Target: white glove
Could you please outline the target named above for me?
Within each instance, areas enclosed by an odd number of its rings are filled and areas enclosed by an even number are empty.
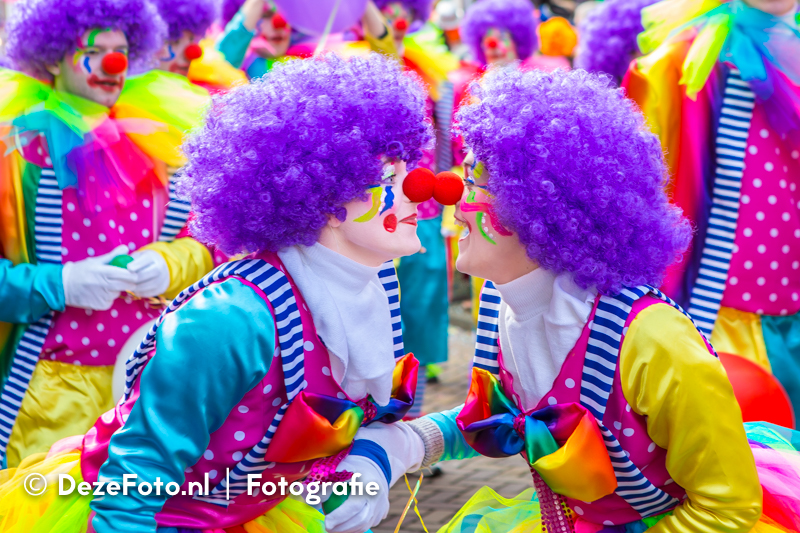
[[[362,456],[355,456],[349,455],[337,466],[337,471],[345,471],[362,474],[355,480],[363,483],[364,488],[362,495],[350,494],[342,504],[325,518],[325,528],[330,533],[362,533],[379,524],[387,515],[390,507],[389,498],[389,485],[383,472],[372,460]],[[371,496],[366,494],[366,485],[372,481],[379,485],[378,494]]]
[[[144,298],[158,296],[164,293],[168,289],[170,282],[170,273],[166,262],[160,254],[152,250],[143,250],[130,255],[135,259],[127,265],[127,269],[135,275],[136,285],[132,292],[137,296]]]
[[[425,446],[420,436],[406,424],[402,422],[387,424],[379,422],[374,422],[368,426],[359,429],[356,435],[356,439],[366,439],[377,443],[387,454],[391,468],[391,478],[390,486],[393,486],[406,472],[414,472],[420,468],[425,454]]]
[[[108,264],[114,257],[129,253],[126,245],[120,245],[110,252],[103,255],[65,264],[62,271],[62,280],[66,306],[97,310],[108,310],[116,299],[120,297],[120,292],[131,291],[135,288],[136,276],[126,269]]]
[[[326,516],[326,529],[332,533],[361,533],[379,524],[388,515],[389,505],[389,487],[393,486],[406,472],[412,472],[419,469],[425,454],[425,447],[421,438],[413,429],[401,422],[390,424],[376,422],[367,427],[359,428],[355,440],[364,439],[369,440],[379,445],[386,452],[391,468],[391,479],[389,484],[380,468],[371,460],[365,457],[348,455],[337,467],[337,471],[357,472],[362,474],[361,480],[366,488],[366,483],[373,481],[379,483],[380,488],[376,496],[349,496],[341,506]]]

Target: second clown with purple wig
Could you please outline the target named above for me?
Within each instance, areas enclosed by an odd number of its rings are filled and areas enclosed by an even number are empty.
[[[464,406],[424,417],[409,424],[425,442],[424,466],[442,460],[521,455],[530,468],[537,497],[527,491],[516,498],[504,498],[484,486],[441,531],[451,533],[481,530],[562,533],[687,533],[750,532],[761,517],[763,489],[767,524],[775,516],[785,524],[797,525],[796,479],[796,434],[766,425],[743,425],[741,413],[726,373],[706,339],[684,312],[657,289],[668,266],[680,259],[691,238],[690,225],[662,190],[667,171],[658,138],[647,129],[642,114],[608,78],[581,71],[542,73],[509,68],[492,70],[471,88],[472,101],[459,112],[459,127],[471,152],[465,160],[467,188],[455,216],[470,232],[459,242],[458,270],[487,280],[482,292],[471,386]]]
[[[184,145],[188,160],[181,188],[193,204],[193,235],[229,254],[251,254],[244,259],[224,264],[177,298],[128,361],[129,379],[123,400],[85,435],[59,442],[45,461],[31,467],[45,473],[65,468],[78,469],[85,480],[121,481],[129,474],[184,486],[182,495],[130,494],[91,500],[93,531],[156,531],[157,527],[200,533],[204,531],[293,531],[365,531],[385,517],[389,505],[366,509],[367,495],[339,496],[325,503],[326,517],[310,507],[259,487],[270,481],[341,481],[358,472],[361,481],[385,494],[395,480],[422,460],[422,440],[418,439],[400,455],[393,451],[394,443],[416,437],[412,430],[398,422],[412,405],[418,365],[412,354],[405,354],[400,331],[399,292],[392,259],[417,252],[416,207],[402,192],[408,169],[415,167],[432,136],[425,118],[424,92],[415,76],[403,74],[395,62],[377,55],[346,60],[331,55],[277,65],[270,75],[215,99],[204,126]],[[0,502],[0,516],[25,502],[15,500],[24,471],[0,490],[9,495]],[[73,516],[89,517],[89,499],[76,501]],[[210,483],[210,493],[192,497],[190,485]]]

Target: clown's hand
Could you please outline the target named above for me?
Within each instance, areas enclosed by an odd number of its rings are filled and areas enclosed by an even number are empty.
[[[339,465],[336,471],[344,471],[351,472],[355,475],[348,485],[348,495],[346,500],[338,507],[327,515],[325,521],[326,530],[331,533],[363,533],[378,524],[387,516],[389,509],[389,479],[392,473],[384,471],[389,468],[384,451],[383,458],[377,457],[371,458],[349,454]],[[361,491],[353,487],[356,482],[361,483]],[[367,493],[368,487],[370,491],[374,496]]]
[[[131,254],[134,260],[127,265],[127,269],[136,276],[136,286],[132,292],[137,296],[144,298],[158,296],[162,294],[169,288],[170,282],[170,272],[166,262],[160,254],[152,250],[143,250]]]
[[[338,466],[337,470],[363,474],[357,481],[363,481],[365,489],[369,482],[379,483],[378,495],[350,495],[340,507],[328,513],[326,520],[326,528],[333,533],[361,533],[378,524],[387,515],[389,508],[389,488],[407,472],[413,472],[420,468],[425,454],[425,446],[419,435],[407,424],[401,422],[390,424],[376,422],[358,430],[351,452]]]
[[[108,310],[116,299],[120,297],[122,292],[134,290],[136,282],[136,275],[126,269],[115,266],[109,264],[114,257],[125,254],[129,251],[126,245],[120,245],[109,253],[75,262],[69,262],[64,265],[62,272],[62,280],[66,306],[95,310]]]

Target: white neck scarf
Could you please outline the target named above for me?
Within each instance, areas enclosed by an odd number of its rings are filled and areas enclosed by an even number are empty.
[[[544,396],[551,390],[567,356],[577,342],[588,319],[597,293],[594,289],[584,290],[577,286],[568,274],[557,275],[540,268],[509,283],[495,285],[503,299],[499,314],[499,330],[501,347],[506,368],[513,376],[515,392],[520,396],[523,410],[533,409]]]
[[[331,354],[333,376],[351,398],[359,400],[370,394],[379,405],[386,405],[391,397],[392,376],[395,365],[393,349],[393,336],[388,299],[378,276],[381,267],[367,267],[317,243],[310,247],[294,246],[281,250],[278,254],[309,307],[317,332]]]

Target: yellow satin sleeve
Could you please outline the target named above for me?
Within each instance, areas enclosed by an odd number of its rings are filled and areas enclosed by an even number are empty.
[[[213,260],[210,252],[205,246],[190,237],[176,239],[171,242],[155,242],[142,247],[141,250],[152,250],[160,254],[166,262],[170,273],[170,284],[163,296],[170,300],[177,296],[179,292],[199,280],[213,269]]]
[[[36,366],[13,429],[7,451],[7,462],[9,467],[16,467],[24,459],[33,454],[47,452],[52,444],[63,438],[86,433],[103,413],[114,407],[112,388],[113,366],[80,366],[56,361],[40,360]]]
[[[659,136],[671,175],[677,171],[678,159],[680,152],[680,132],[681,115],[675,111],[681,111],[683,91],[679,90],[679,81],[682,74],[681,66],[690,43],[679,41],[662,47],[647,56],[638,58],[629,71],[626,90],[628,95],[640,108],[652,132]],[[667,189],[668,194],[671,194],[674,180],[670,180]]]
[[[657,445],[667,450],[666,467],[673,480],[685,489],[688,497],[675,510],[673,514],[648,529],[648,533],[749,533],[761,516],[762,494],[753,456],[746,437],[740,409],[721,363],[708,352],[699,334],[689,320],[677,310],[666,304],[657,304],[644,309],[632,322],[626,335],[620,355],[620,372],[623,392],[634,412],[647,417],[648,434]]]
[[[768,357],[763,332],[760,315],[722,306],[718,313],[710,341],[718,353],[723,352],[739,355],[760,365],[771,373],[772,369]]]
[[[369,44],[371,49],[376,52],[393,57],[399,60],[400,57],[396,48],[392,31],[388,25],[384,25],[385,30],[383,38],[378,38],[370,34],[365,27],[364,36],[364,40]]]

